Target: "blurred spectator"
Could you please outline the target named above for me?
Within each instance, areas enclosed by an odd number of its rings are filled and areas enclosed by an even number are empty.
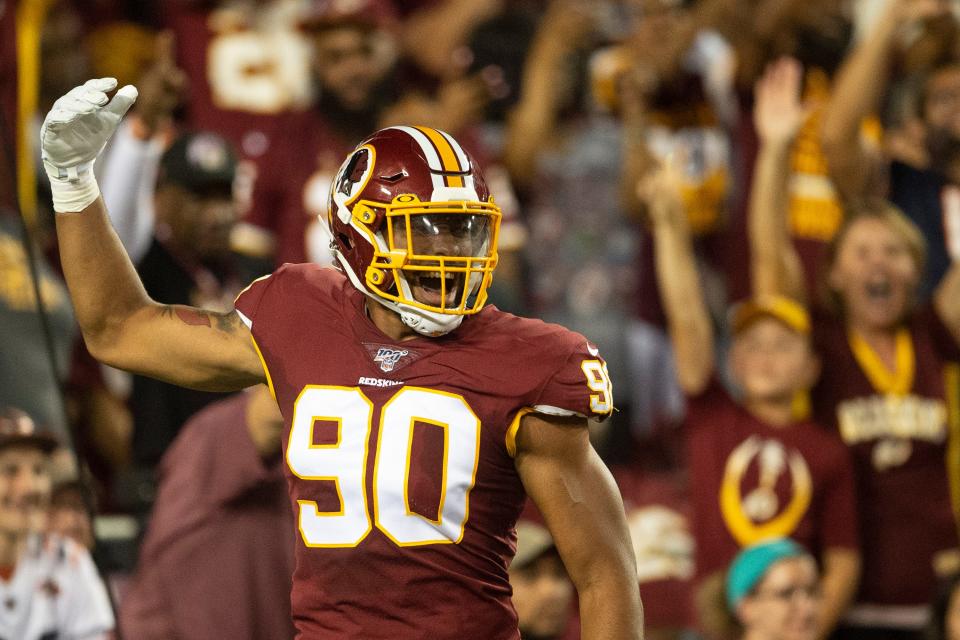
[[[724,390],[716,375],[714,330],[703,299],[694,261],[687,218],[680,198],[676,170],[669,166],[643,183],[657,250],[657,272],[675,355],[678,379],[689,400],[684,426],[692,501],[692,527],[696,542],[696,580],[701,585],[720,570],[744,547],[772,537],[793,536],[818,558],[823,568],[822,588],[826,594],[823,632],[830,632],[855,594],[860,565],[852,466],[841,441],[812,423],[796,416],[795,401],[815,383],[821,365],[812,350],[809,315],[801,305],[782,297],[761,297],[740,304],[731,311],[732,343],[729,358],[732,378],[741,395],[737,402]],[[702,625],[708,616],[700,612]]]
[[[804,102],[810,107],[789,151],[790,178],[785,184],[789,197],[786,211],[789,236],[799,257],[808,286],[815,286],[827,246],[843,221],[843,212],[840,198],[828,172],[828,164],[821,142],[821,123],[828,114],[827,103],[833,93],[836,71],[843,61],[852,36],[851,3],[841,0],[764,0],[761,4],[738,1],[739,21],[726,21],[721,27],[736,52],[737,91],[740,101],[737,124],[734,131],[733,160],[736,181],[733,187],[727,240],[724,248],[730,299],[735,301],[751,295],[752,260],[751,247],[747,239],[748,209],[759,142],[753,125],[752,102],[754,84],[761,76],[767,64],[783,56],[799,60],[803,70],[802,90]],[[876,138],[875,128],[870,134]]]
[[[821,634],[820,620],[824,601],[818,585],[818,573],[815,561],[802,547],[788,539],[777,539],[745,548],[732,562],[726,575],[725,586],[725,605],[742,630],[738,637],[744,640],[812,640]]]
[[[164,152],[157,167],[151,166],[159,150],[154,143],[137,142],[129,135],[114,146],[103,170],[104,197],[111,209],[111,216],[150,296],[167,304],[199,305],[211,309],[229,310],[247,275],[238,273],[238,265],[230,250],[229,237],[239,214],[232,193],[237,161],[229,143],[223,137],[207,132],[184,133]],[[134,464],[149,470],[157,463],[186,420],[200,409],[223,395],[186,389],[135,375],[129,401],[134,416],[133,457]]]
[[[955,52],[933,59],[925,68],[909,70],[908,55],[903,49],[904,36],[912,31],[911,38],[916,42],[934,42],[943,35],[937,33],[937,25],[948,28],[954,39],[960,30],[947,2],[936,0],[892,0],[868,36],[853,52],[843,67],[823,125],[831,172],[847,198],[854,202],[883,192],[884,178],[888,183],[888,196],[920,229],[926,239],[928,254],[921,284],[924,299],[933,292],[957,256],[960,237],[960,185],[951,165],[956,158],[952,151],[960,140],[960,121],[957,116],[960,91],[960,60]],[[865,144],[860,135],[860,120],[886,106],[881,104],[895,82],[905,79],[907,70],[919,77],[907,89],[911,94],[909,120],[918,130],[912,154],[898,154],[902,147],[891,148],[894,157],[886,157],[873,145]]]
[[[172,32],[176,43],[177,63],[190,81],[189,99],[184,106],[184,124],[191,129],[214,131],[231,141],[242,159],[256,161],[271,147],[273,128],[282,121],[285,112],[306,107],[312,99],[309,72],[309,46],[296,28],[302,3],[297,0],[270,0],[263,2],[217,0],[209,2],[178,1],[164,3],[164,26]]]
[[[58,445],[50,434],[39,431],[31,419],[22,411],[6,408],[0,415],[0,553],[0,600],[3,604],[3,613],[0,617],[0,637],[22,640],[42,640],[53,637],[62,638],[108,639],[112,637],[114,619],[107,593],[87,550],[69,539],[46,531],[46,518],[52,483],[49,469],[50,455]]]
[[[563,637],[569,622],[574,593],[572,584],[550,534],[544,527],[527,520],[517,522],[517,550],[509,569],[511,585],[513,589],[512,601],[517,612],[520,632],[522,640],[558,640]]]
[[[547,7],[525,61],[520,99],[508,116],[503,161],[518,188],[530,234],[523,251],[529,280],[530,314],[589,334],[606,355],[611,378],[627,381],[626,334],[635,279],[633,264],[637,236],[624,216],[618,192],[621,130],[614,119],[597,111],[587,101],[585,84],[588,54],[597,37],[597,26],[589,4],[565,0],[552,0]],[[614,417],[615,424],[627,419],[626,413]]]
[[[377,128],[383,108],[392,100],[385,83],[392,64],[392,37],[384,28],[385,17],[374,0],[365,0],[359,3],[315,2],[312,10],[300,18],[301,28],[312,44],[311,69],[318,96],[312,106],[301,112],[289,115],[275,129],[270,147],[258,163],[253,188],[251,206],[234,237],[234,247],[246,253],[271,259],[277,264],[312,261],[322,264],[331,263],[326,217],[330,184],[342,160],[360,141]]]
[[[629,462],[612,466],[611,470],[622,495],[638,569],[638,580],[644,608],[644,631],[646,640],[675,640],[684,637],[684,631],[694,627],[692,601],[695,543],[692,529],[690,489],[681,453],[672,450],[681,448],[675,443],[679,430],[662,429],[659,433],[640,441],[628,451]]]
[[[62,387],[66,379],[71,359],[73,340],[76,333],[70,300],[64,283],[42,258],[38,248],[33,248],[43,309],[50,327],[51,344],[47,341],[39,310],[22,229],[15,213],[0,212],[0,322],[4,343],[0,360],[0,404],[23,407],[63,442],[71,442],[66,417]]]
[[[926,629],[925,640],[960,640],[960,573],[957,573],[941,582],[931,605],[930,616]]]
[[[402,11],[408,5],[413,5],[405,16],[402,32],[402,42],[405,54],[424,71],[437,78],[445,79],[460,75],[470,58],[464,55],[471,34],[476,27],[501,12],[509,3],[502,0],[446,0],[432,1],[397,2]],[[423,46],[428,41],[431,46]]]
[[[960,386],[960,373],[950,362],[960,359],[960,269],[955,262],[941,281],[930,303],[917,303],[925,256],[924,242],[919,229],[890,203],[874,200],[846,212],[846,220],[829,247],[825,269],[823,311],[814,315],[813,330],[817,352],[831,365],[825,368],[811,395],[815,420],[840,434],[854,458],[864,568],[857,600],[847,615],[841,638],[911,638],[926,622],[926,604],[937,577],[956,570],[960,564],[960,551],[951,495],[960,476],[955,457],[950,455],[952,411]],[[808,299],[797,256],[787,237],[783,186],[789,171],[785,149],[789,146],[791,126],[767,127],[759,157],[751,214],[751,239],[756,257],[754,285],[758,292]],[[780,85],[778,114],[801,112],[793,63],[777,64],[769,73],[772,85]]]
[[[282,473],[281,438],[284,423],[268,390],[261,385],[208,407],[191,419],[161,461],[159,491],[134,578],[120,606],[120,627],[125,637],[141,640],[208,640],[215,637],[242,640],[289,640],[294,634],[290,611],[290,596],[295,529]]]
[[[91,514],[95,511],[88,488],[81,482],[73,480],[59,483],[54,486],[51,495],[48,519],[48,530],[63,537],[72,539],[76,543],[84,547],[92,553],[95,545],[95,541]]]

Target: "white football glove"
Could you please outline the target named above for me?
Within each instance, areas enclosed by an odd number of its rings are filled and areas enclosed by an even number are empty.
[[[99,198],[100,192],[93,173],[93,163],[115,131],[121,119],[137,98],[137,89],[131,85],[123,86],[110,101],[105,93],[117,87],[117,81],[113,77],[88,80],[84,85],[75,88],[56,101],[44,120],[41,130],[42,163],[50,180],[54,209],[58,212],[79,212]]]

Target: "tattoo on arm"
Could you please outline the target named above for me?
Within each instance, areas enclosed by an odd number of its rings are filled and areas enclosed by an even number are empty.
[[[240,323],[239,318],[235,312],[218,313],[177,305],[163,305],[162,314],[167,317],[176,318],[185,324],[191,326],[200,326],[211,327],[225,333],[234,333]]]

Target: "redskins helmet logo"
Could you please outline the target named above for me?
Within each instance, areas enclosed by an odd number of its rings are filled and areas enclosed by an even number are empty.
[[[337,187],[338,192],[348,197],[352,195],[355,185],[361,181],[368,168],[369,160],[369,153],[367,149],[361,148],[354,153],[347,164]]]

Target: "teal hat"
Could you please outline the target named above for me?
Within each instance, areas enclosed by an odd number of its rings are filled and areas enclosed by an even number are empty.
[[[801,546],[787,538],[778,538],[765,541],[741,550],[732,563],[728,571],[726,581],[726,593],[729,610],[734,613],[738,604],[760,581],[771,566],[783,559],[808,556],[808,552]]]

